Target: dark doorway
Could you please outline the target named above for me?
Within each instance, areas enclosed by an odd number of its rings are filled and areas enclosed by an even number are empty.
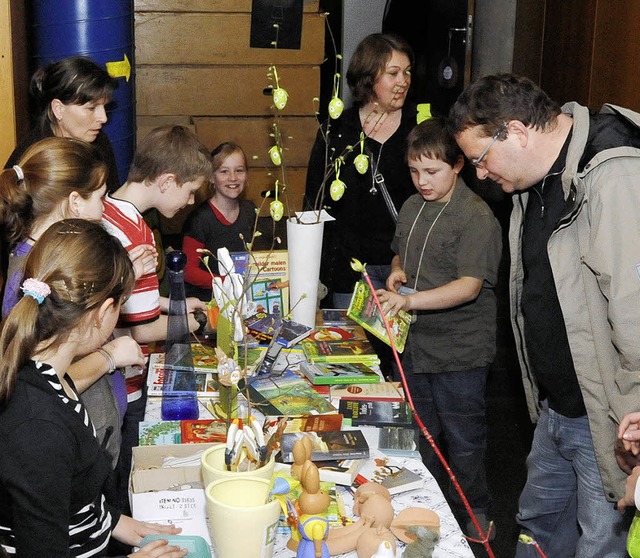
[[[467,83],[470,75],[471,32],[470,25],[472,21],[474,0],[424,0],[419,3],[409,3],[404,0],[389,0],[386,7],[382,31],[397,34],[405,38],[411,45],[415,53],[415,62],[412,74],[411,96],[417,103],[430,103],[433,114],[447,115],[449,109]]]

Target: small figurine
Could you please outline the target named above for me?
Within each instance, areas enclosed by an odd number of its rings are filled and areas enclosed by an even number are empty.
[[[330,497],[320,490],[319,473],[317,467],[310,461],[306,461],[303,467],[300,480],[303,488],[303,492],[298,499],[298,507],[301,513],[299,518],[298,529],[301,538],[296,553],[296,558],[329,558],[330,554],[325,541],[329,532],[329,523],[324,514],[330,503]]]

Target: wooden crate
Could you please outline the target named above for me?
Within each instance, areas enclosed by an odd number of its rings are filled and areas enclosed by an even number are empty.
[[[270,85],[267,75],[268,67],[262,66],[138,66],[136,72],[136,107],[138,115],[166,116],[180,114],[195,116],[239,116],[272,115],[272,96],[264,94],[264,89]],[[318,97],[320,89],[320,66],[280,66],[279,71],[280,83],[289,93],[289,101],[283,112],[286,116],[315,115],[313,99]]]
[[[252,0],[134,0],[134,8],[135,12],[251,12],[252,4]],[[303,0],[303,12],[317,12],[319,9],[319,0]]]
[[[219,117],[198,117],[193,119],[196,133],[202,142],[211,149],[225,141],[233,141],[242,147],[247,156],[249,166],[271,166],[268,150],[275,144],[272,135],[274,119],[270,117],[239,117],[235,118]],[[283,117],[278,119],[285,149],[284,158],[287,165],[291,167],[305,167],[308,163],[310,153],[318,127],[318,123],[314,117]]]
[[[218,65],[246,63],[266,65],[277,64],[322,64],[324,57],[323,49],[318,47],[324,43],[324,15],[308,13],[303,16],[301,49],[250,48],[251,13],[135,13],[136,64],[213,64]],[[185,30],[193,40],[184,40]]]

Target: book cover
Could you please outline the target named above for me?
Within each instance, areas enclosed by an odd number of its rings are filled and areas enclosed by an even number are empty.
[[[236,272],[240,273],[251,284],[247,296],[257,305],[258,311],[283,315],[287,315],[289,311],[289,263],[287,250],[274,250],[268,251],[234,252],[230,254],[234,264]]]
[[[282,374],[275,374],[264,376],[259,376],[249,379],[249,393],[256,408],[266,415],[300,415],[329,413],[337,411],[328,400],[317,393],[310,385],[308,381],[289,369]]]
[[[391,426],[411,426],[412,422],[412,412],[407,402],[372,400],[355,400],[341,399],[338,408],[339,412],[343,414],[344,419],[350,419],[353,426],[363,425],[382,426],[386,425]]]
[[[226,443],[227,424],[225,420],[219,419],[201,419],[197,420],[186,420],[180,421],[180,425],[182,438],[182,443],[210,443],[217,442]]]
[[[332,400],[345,399],[383,400],[390,401],[405,401],[404,392],[400,382],[391,382],[385,381],[372,384],[356,384],[331,386],[330,391],[330,396]]]
[[[406,457],[420,457],[419,444],[420,432],[417,428],[390,426],[384,426],[379,429],[379,434],[378,449],[388,455]]]
[[[380,452],[373,450],[370,458],[366,460],[356,477],[354,484],[358,486],[367,482],[376,482],[387,488],[391,495],[416,489],[421,489],[424,483],[422,477],[418,474],[405,467],[400,463],[385,455]]]
[[[153,353],[149,355],[149,362],[147,380],[147,394],[149,397],[162,396],[165,378],[165,374],[169,376],[168,380],[174,385],[178,385],[181,377],[185,373],[178,370],[169,370],[164,368],[164,354],[160,353]],[[202,398],[219,398],[219,393],[217,383],[217,373],[195,373],[197,397]]]
[[[244,322],[251,335],[260,342],[270,342],[274,335],[276,335],[276,342],[286,348],[290,348],[309,335],[314,329],[310,327],[287,319],[282,319],[280,315],[259,312],[244,320]]]
[[[389,345],[392,345],[388,335],[379,310],[369,287],[365,281],[361,280],[356,283],[351,301],[347,313],[349,317],[368,331]],[[412,318],[411,314],[401,310],[395,316],[386,316],[388,322],[392,333],[394,344],[398,352],[402,352],[405,346]]]
[[[141,421],[139,424],[139,446],[160,445],[169,445],[182,443],[181,430],[181,426],[180,421]]]
[[[377,383],[382,380],[381,376],[368,366],[361,363],[314,363],[307,361],[300,362],[300,372],[315,385],[356,384],[367,383]]]
[[[357,475],[365,463],[366,459],[348,459],[344,460],[317,461],[316,465],[319,471],[320,481],[334,483],[339,485],[350,486],[354,483]],[[291,465],[282,463],[276,466],[281,470],[290,473]]]
[[[345,341],[320,341],[306,340],[301,343],[307,360],[314,362],[332,362],[336,363],[343,362],[357,362],[366,364],[370,366],[374,366],[378,365],[380,361],[371,344],[368,340],[362,339],[353,339]]]
[[[282,433],[320,431],[341,430],[343,418],[341,414],[333,413],[328,414],[316,415],[284,416],[285,415],[266,416],[263,425],[263,429],[266,439],[275,431],[280,420],[286,418],[286,424]]]
[[[293,444],[304,436],[310,437],[312,444],[311,461],[319,461],[353,459],[361,459],[369,457],[369,446],[362,432],[358,430],[333,431],[283,434],[281,442],[281,458],[283,463],[293,463]]]
[[[246,369],[251,372],[258,367],[264,358],[268,350],[268,345],[256,345],[258,346],[246,348],[242,346],[238,347],[238,352],[236,361],[240,366],[245,367],[245,353],[246,355]],[[291,348],[283,348],[279,353],[272,368],[272,372],[282,372],[306,359],[302,348],[296,347]]]
[[[217,369],[217,358],[215,355],[215,348],[211,346],[198,343],[191,343],[194,366],[194,371],[197,374],[215,373]],[[153,353],[149,355],[150,361],[149,365],[162,366],[164,363],[165,353]],[[153,355],[153,361],[150,360]]]

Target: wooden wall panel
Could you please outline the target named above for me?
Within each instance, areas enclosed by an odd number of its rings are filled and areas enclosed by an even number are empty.
[[[241,12],[251,12],[252,4],[252,0],[134,0],[134,11],[139,12]],[[303,5],[304,12],[317,12],[319,9],[319,0],[304,0]]]
[[[137,142],[139,142],[153,129],[160,126],[175,125],[185,126],[195,133],[197,133],[195,127],[192,117],[186,116],[137,116]]]
[[[541,74],[541,87],[555,100],[561,104],[568,101],[576,101],[588,105],[590,85],[596,0],[564,0],[560,2],[546,2],[545,22]]]
[[[605,102],[627,107],[640,112],[640,35],[637,30],[640,19],[640,2],[636,0],[598,0],[598,15],[595,24],[591,87],[589,105],[597,109]]]
[[[195,66],[178,65],[174,66],[141,66],[137,68],[136,77],[137,115],[168,115],[185,114],[193,116],[233,115],[247,116],[272,114],[272,96],[263,94],[264,87],[268,87],[267,66]],[[314,114],[313,98],[319,96],[320,78],[320,68],[316,66],[292,66],[279,68],[280,85],[289,91],[289,100],[285,111],[288,116]]]
[[[247,156],[249,166],[272,166],[267,152],[275,142],[271,135],[274,118],[265,117],[228,118],[224,117],[195,117],[194,121],[196,133],[201,140],[211,149],[225,141],[232,141],[240,145],[244,150]],[[286,164],[291,167],[306,167],[318,127],[318,123],[314,117],[281,117],[279,121],[285,149],[285,156]]]
[[[317,45],[322,45],[324,40],[324,16],[312,13],[303,15],[303,28],[300,49],[250,48],[251,13],[139,13],[135,14],[136,60],[137,65],[154,64],[213,64],[218,65],[246,63],[255,64],[311,64],[320,65],[324,58],[324,51]],[[185,29],[194,40],[184,40]]]

